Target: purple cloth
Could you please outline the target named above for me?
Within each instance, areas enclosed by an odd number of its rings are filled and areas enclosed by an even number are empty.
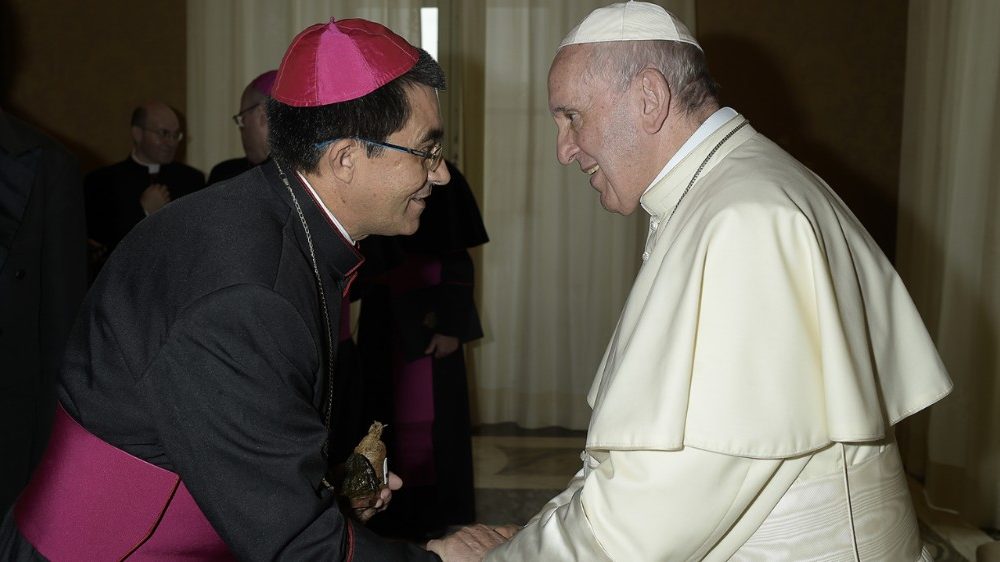
[[[14,515],[19,531],[42,555],[54,562],[65,560],[119,560],[126,556],[135,561],[165,561],[198,559],[233,560],[228,548],[212,527],[176,474],[132,456],[94,436],[73,419],[60,405],[57,410],[49,446],[37,470],[15,506]]]
[[[277,70],[269,70],[256,77],[250,84],[250,86],[266,96],[270,97],[277,74]]]
[[[337,21],[332,18],[328,23],[312,25],[295,37],[283,57],[271,96],[280,102],[295,107],[313,107],[353,100],[364,96],[404,74],[415,65],[419,57],[419,51],[399,36],[380,24],[361,19],[346,19]]]

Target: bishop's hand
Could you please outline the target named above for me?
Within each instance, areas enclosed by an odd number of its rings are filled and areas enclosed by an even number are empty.
[[[402,481],[400,477],[390,471],[388,474],[388,484],[380,489],[377,495],[360,498],[351,498],[350,501],[355,517],[363,523],[367,523],[374,515],[386,509],[391,501],[393,491],[400,489],[402,486]]]

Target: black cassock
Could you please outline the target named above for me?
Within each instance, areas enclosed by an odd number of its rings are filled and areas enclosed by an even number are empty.
[[[455,336],[462,344],[482,337],[482,329],[474,301],[473,264],[467,250],[489,241],[476,201],[463,175],[450,162],[451,183],[433,190],[414,236],[369,236],[360,245],[365,260],[353,296],[361,298],[358,339],[368,418],[390,424],[385,436],[391,469],[403,478],[404,484],[383,516],[372,520],[371,527],[386,535],[422,539],[439,535],[446,526],[470,522],[475,518],[467,373],[463,347],[440,360],[422,355],[434,333]]]

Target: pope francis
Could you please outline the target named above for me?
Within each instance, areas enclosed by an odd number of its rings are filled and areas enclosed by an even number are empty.
[[[593,410],[580,471],[520,532],[485,556],[490,561],[541,560],[918,560],[925,557],[893,434],[894,424],[946,396],[952,385],[900,278],[860,223],[823,180],[754,129],[746,117],[720,104],[700,46],[683,24],[657,5],[630,1],[596,10],[566,36],[549,71],[549,105],[558,129],[557,154],[560,163],[579,165],[607,210],[627,215],[640,208],[650,216],[643,262],[588,396]]]

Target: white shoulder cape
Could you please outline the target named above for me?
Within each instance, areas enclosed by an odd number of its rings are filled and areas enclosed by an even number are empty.
[[[952,385],[911,299],[893,268],[855,217],[822,180],[752,128],[746,125],[718,148],[668,224],[667,219],[692,176],[713,148],[745,119],[739,115],[707,139],[643,196],[642,204],[652,215],[647,258],[640,270],[587,399],[593,409],[587,448],[676,450],[688,446],[726,454],[763,458],[790,457],[819,449],[833,442],[863,442],[884,438],[887,427],[944,397]]]

